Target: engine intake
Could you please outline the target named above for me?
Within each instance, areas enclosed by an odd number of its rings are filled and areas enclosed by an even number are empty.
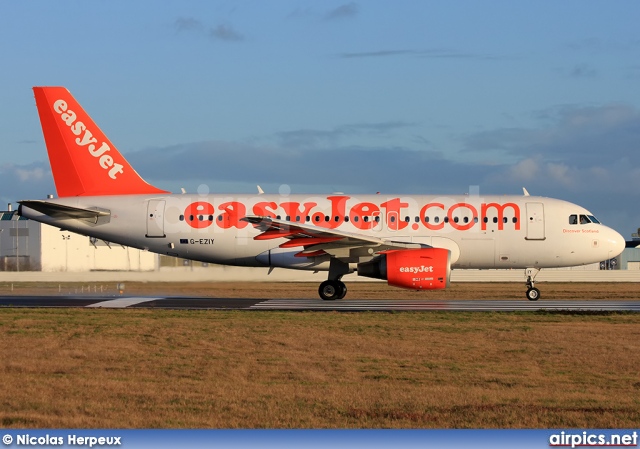
[[[357,265],[358,275],[377,279],[386,279],[389,285],[404,288],[418,290],[444,289],[449,285],[450,277],[450,251],[442,248],[422,248],[418,249],[386,250],[371,260]]]

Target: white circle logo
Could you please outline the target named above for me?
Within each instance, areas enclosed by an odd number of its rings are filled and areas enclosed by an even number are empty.
[[[10,435],[7,434],[3,436],[2,440],[5,445],[10,445],[13,441],[13,437]]]

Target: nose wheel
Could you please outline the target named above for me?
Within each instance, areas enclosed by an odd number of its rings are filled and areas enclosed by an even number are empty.
[[[528,300],[532,301],[536,301],[538,300],[540,296],[540,292],[538,288],[532,287],[527,290],[526,295]]]
[[[347,292],[347,287],[342,281],[338,280],[328,280],[321,283],[318,291],[320,296],[324,300],[335,300],[344,298]]]
[[[535,278],[539,271],[539,269],[533,268],[527,268],[525,271],[527,291],[526,294],[527,299],[531,301],[537,301],[540,297],[540,290],[534,286]]]

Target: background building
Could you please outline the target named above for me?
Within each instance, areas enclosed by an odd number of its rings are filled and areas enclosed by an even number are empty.
[[[0,212],[0,271],[82,272],[93,271],[153,271],[157,269],[157,258],[155,254],[128,247],[108,243],[46,225],[19,217],[15,211]]]

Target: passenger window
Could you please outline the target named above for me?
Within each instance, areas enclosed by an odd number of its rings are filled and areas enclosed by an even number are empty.
[[[436,216],[434,219],[435,224],[436,223],[439,223],[440,220],[439,217]]]
[[[572,225],[576,225],[577,223],[577,215],[575,214],[571,214],[569,218],[569,224]]]
[[[179,217],[179,221],[184,221],[184,215],[180,215]]]
[[[366,216],[363,218],[364,222],[368,222],[369,221],[369,217],[367,216]]]
[[[408,222],[406,223],[410,222],[410,217],[408,216],[405,217],[405,222]]]
[[[508,218],[507,217],[503,217],[503,223],[507,224],[506,223],[508,222]]]
[[[395,216],[391,216],[390,218],[390,222],[393,223],[395,222]]]
[[[493,217],[493,223],[497,223],[498,221],[497,217]]]
[[[375,218],[375,222],[378,223],[380,220],[380,216],[376,216]]]
[[[517,223],[518,220],[517,217],[513,217],[512,221],[513,223]]]

